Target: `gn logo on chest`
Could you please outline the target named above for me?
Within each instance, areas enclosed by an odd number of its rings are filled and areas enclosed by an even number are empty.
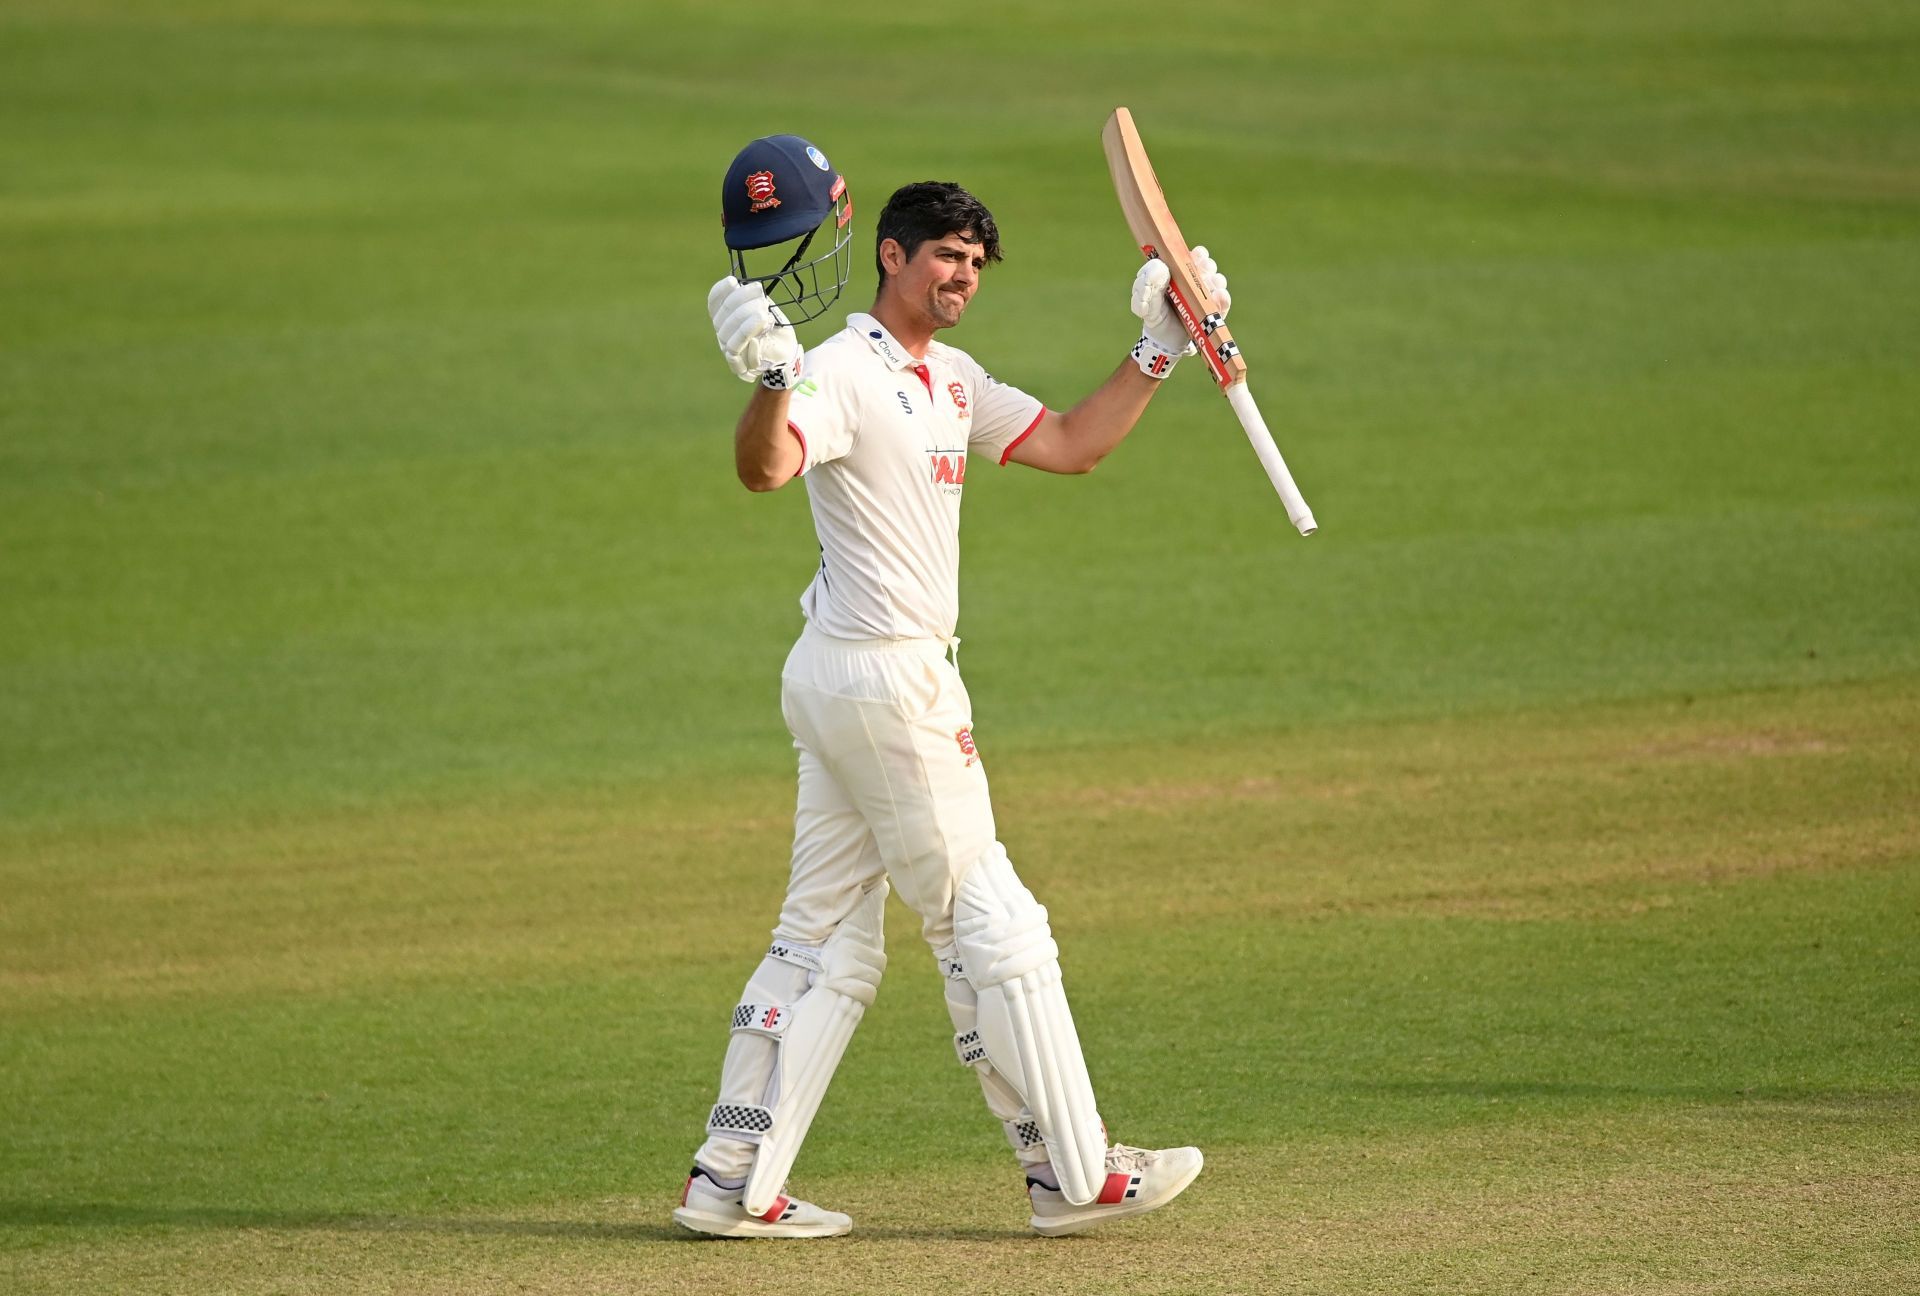
[[[958,493],[958,489],[964,485],[967,459],[964,451],[929,451],[930,475],[934,485],[953,488],[947,493]]]

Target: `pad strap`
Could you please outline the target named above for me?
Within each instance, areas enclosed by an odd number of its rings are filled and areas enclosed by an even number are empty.
[[[768,1107],[757,1105],[720,1103],[712,1108],[707,1126],[708,1133],[757,1144],[773,1124],[773,1113]]]
[[[792,1017],[792,1010],[784,1005],[742,1002],[734,1010],[731,1025],[731,1031],[757,1034],[776,1039],[784,1033]]]
[[[1010,1144],[1016,1153],[1025,1152],[1043,1143],[1043,1137],[1037,1123],[1030,1119],[1005,1122],[1004,1126]]]
[[[822,962],[820,950],[776,940],[769,948],[766,956],[805,968],[818,973],[822,968]]]
[[[988,1062],[988,1055],[977,1028],[965,1032],[955,1034],[954,1041],[957,1055],[961,1064],[968,1067],[976,1067]]]

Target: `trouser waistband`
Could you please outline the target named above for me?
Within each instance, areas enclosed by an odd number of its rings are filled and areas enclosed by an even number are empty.
[[[802,639],[812,641],[829,648],[860,651],[905,653],[935,651],[950,660],[957,671],[960,639],[957,635],[944,639],[928,636],[862,639],[849,639],[827,634],[808,622],[803,630]]]

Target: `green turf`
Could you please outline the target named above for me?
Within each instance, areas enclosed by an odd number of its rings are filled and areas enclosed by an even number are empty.
[[[878,1292],[974,1273],[1037,1289],[1192,1291],[1891,1292],[1920,1286],[1914,1255],[1916,818],[1920,679],[1920,17],[1897,3],[1298,4],[1170,23],[1165,5],[1009,5],[851,14],[755,4],[0,1],[0,1004],[0,1287],[31,1291],[658,1290],[671,1283]],[[1056,406],[1083,395],[1129,344],[1130,249],[1096,140],[1114,103],[1131,105],[1187,231],[1221,257],[1258,395],[1324,530],[1299,541],[1197,365],[1169,384],[1135,437],[1091,479],[980,471],[966,512],[963,659],[1009,845],[1057,912],[1110,1105],[1132,1139],[1204,1139],[1214,1161],[1182,1213],[1051,1251],[1023,1241],[1001,1158],[944,1046],[934,990],[910,941],[801,1167],[806,1186],[857,1208],[867,1238],[823,1261],[671,1243],[661,1222],[718,1060],[717,1022],[776,903],[789,762],[775,683],[815,552],[800,490],[751,497],[732,481],[726,434],[743,393],[714,355],[699,303],[721,268],[714,194],[728,156],[754,134],[803,131],[849,175],[861,241],[891,186],[930,176],[969,183],[997,213],[1008,247],[954,341]]]
[[[1908,1243],[1920,1136],[1920,966],[1911,943],[1920,889],[1913,689],[1898,685],[1450,721],[1336,727],[1180,749],[1174,761],[1083,748],[1073,775],[1015,756],[1000,765],[1009,838],[1054,904],[1105,1112],[1126,1138],[1200,1141],[1214,1166],[1180,1210],[1117,1237],[1118,1252],[1015,1253],[1007,1262],[1071,1289],[1131,1255],[1148,1291],[1606,1290],[1638,1273],[1649,1290],[1679,1291],[1698,1268],[1754,1263],[1768,1283],[1920,1272]],[[71,1290],[87,1273],[114,1291],[158,1273],[195,1290],[632,1289],[747,1265],[750,1282],[860,1292],[919,1289],[979,1245],[1023,1248],[1018,1190],[997,1133],[949,1052],[933,967],[896,906],[889,982],[816,1129],[800,1183],[858,1213],[866,1251],[824,1286],[804,1250],[749,1261],[700,1255],[663,1225],[709,1084],[715,1031],[770,908],[784,788],[770,778],[739,785],[744,810],[609,797],[105,833],[85,843],[31,836],[9,851],[4,1076],[6,1269],[21,1290]],[[1849,1230],[1806,1254],[1768,1216],[1806,1199]],[[321,1273],[302,1280],[286,1266],[310,1248]],[[711,897],[759,892],[767,905],[716,905]]]

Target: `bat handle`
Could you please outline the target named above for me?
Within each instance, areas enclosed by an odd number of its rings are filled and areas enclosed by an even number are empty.
[[[1310,509],[1302,497],[1246,384],[1243,380],[1225,388],[1225,395],[1243,427],[1255,452],[1280,498],[1291,522],[1302,536],[1312,536],[1318,527]]]

